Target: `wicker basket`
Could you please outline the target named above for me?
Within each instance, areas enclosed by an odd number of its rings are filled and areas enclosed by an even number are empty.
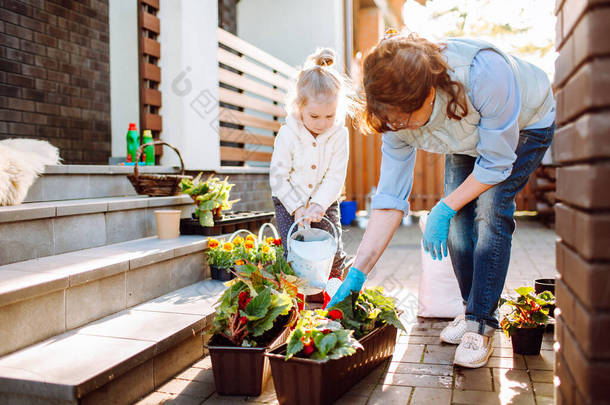
[[[134,173],[127,176],[138,194],[153,196],[170,196],[177,195],[180,189],[179,185],[182,179],[192,179],[192,176],[185,175],[184,163],[180,153],[177,148],[163,141],[155,141],[150,143],[142,144],[137,150],[135,162],[139,162],[141,154],[146,146],[155,145],[166,145],[175,151],[180,159],[181,169],[180,175],[146,174],[139,174],[138,164],[134,164]]]

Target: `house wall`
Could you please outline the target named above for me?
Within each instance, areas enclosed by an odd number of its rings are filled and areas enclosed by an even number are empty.
[[[59,147],[64,163],[107,163],[110,152],[110,105],[108,1],[91,0],[85,4],[76,1],[59,3],[41,0],[29,3],[14,1],[1,3],[0,14],[0,139],[16,137],[44,139]]]
[[[610,192],[610,144],[608,136],[610,125],[610,28],[610,1],[558,0],[557,5],[557,48],[560,53],[556,63],[557,130],[555,136],[554,159],[560,166],[557,172],[557,183],[556,228],[559,238],[556,251],[559,276],[556,286],[557,305],[559,309],[556,328],[556,404],[610,404],[610,302]]]
[[[344,31],[343,0],[313,0],[309,1],[293,0],[258,0],[254,1],[239,1],[237,9],[237,28],[238,36],[280,59],[292,66],[299,66],[303,64],[307,56],[314,52],[317,47],[332,47],[337,53],[338,57],[337,66],[344,66]]]

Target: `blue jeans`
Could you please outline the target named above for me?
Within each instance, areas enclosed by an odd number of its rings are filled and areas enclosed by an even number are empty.
[[[466,308],[467,330],[489,336],[500,326],[495,316],[498,302],[503,289],[509,265],[512,237],[516,225],[513,216],[516,207],[515,196],[526,184],[530,175],[540,163],[553,138],[554,126],[543,129],[521,130],[516,153],[517,157],[510,175],[505,181],[495,185],[458,211],[451,221],[448,240],[448,245],[454,269]],[[472,173],[475,161],[474,157],[463,155],[447,155],[445,165],[445,195],[451,193]]]

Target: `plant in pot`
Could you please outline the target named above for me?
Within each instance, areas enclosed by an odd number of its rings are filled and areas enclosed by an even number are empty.
[[[226,281],[233,279],[235,275],[231,272],[231,268],[233,265],[233,257],[234,245],[230,242],[209,238],[208,241],[208,249],[206,252],[206,257],[211,273],[211,278],[215,280]]]
[[[214,219],[221,219],[221,212],[231,208],[233,204],[240,200],[229,200],[231,188],[235,185],[228,183],[227,178],[222,181],[211,174],[206,181],[201,181],[203,173],[199,173],[195,179],[183,179],[180,183],[182,193],[188,194],[195,201],[196,207],[194,216],[199,219],[200,225],[204,227],[210,227],[214,226]]]
[[[237,266],[242,266],[247,263],[255,263],[256,253],[257,249],[257,245],[256,238],[252,235],[247,235],[245,239],[240,236],[236,236],[231,240],[234,246],[232,257],[233,263]]]
[[[383,288],[366,289],[360,294],[355,292],[330,310],[301,311],[301,319],[288,338],[288,343],[265,354],[270,360],[277,397],[280,404],[303,405],[331,404],[394,353],[397,329],[405,330],[398,318],[393,300],[383,295]]]
[[[526,355],[536,355],[540,353],[541,345],[546,324],[549,322],[549,305],[554,305],[555,299],[552,293],[548,291],[544,291],[536,295],[532,287],[520,287],[515,290],[518,294],[515,299],[510,299],[500,298],[500,308],[508,308],[509,312],[504,315],[500,323],[500,325],[506,336],[510,338],[513,348],[514,353]]]
[[[270,374],[270,369],[264,355],[268,350],[285,342],[289,328],[295,324],[298,316],[296,309],[296,297],[298,290],[298,280],[295,276],[281,272],[275,273],[261,266],[247,263],[236,267],[236,279],[228,281],[228,288],[221,297],[210,332],[212,337],[207,345],[210,351],[217,393],[224,395],[243,395],[258,396]]]

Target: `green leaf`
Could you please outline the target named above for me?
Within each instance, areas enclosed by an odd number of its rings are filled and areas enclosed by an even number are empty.
[[[297,329],[293,330],[288,339],[286,358],[286,360],[290,359],[293,356],[301,351],[304,347],[303,342],[302,344],[301,338],[303,337],[303,333],[301,329],[297,328]]]
[[[520,287],[514,290],[521,296],[527,296],[527,295],[532,293],[535,291],[534,288],[530,287]]]
[[[322,356],[326,356],[329,351],[334,348],[338,340],[336,335],[334,334],[336,333],[329,333],[322,338],[318,344],[316,341],[316,346],[318,350]]]
[[[257,320],[263,318],[266,314],[272,300],[271,293],[271,289],[265,289],[249,302],[245,309],[241,311],[242,316],[246,316],[248,320]]]
[[[260,320],[254,323],[251,330],[254,337],[260,336],[265,332],[273,328],[275,320],[281,315],[287,315],[292,308],[293,302],[290,296],[284,292],[280,294],[274,294],[271,299],[271,308],[267,314]]]
[[[213,217],[213,215],[211,211],[205,211],[201,212],[200,210],[199,215],[199,221],[201,226],[206,227],[210,227],[214,226]]]

